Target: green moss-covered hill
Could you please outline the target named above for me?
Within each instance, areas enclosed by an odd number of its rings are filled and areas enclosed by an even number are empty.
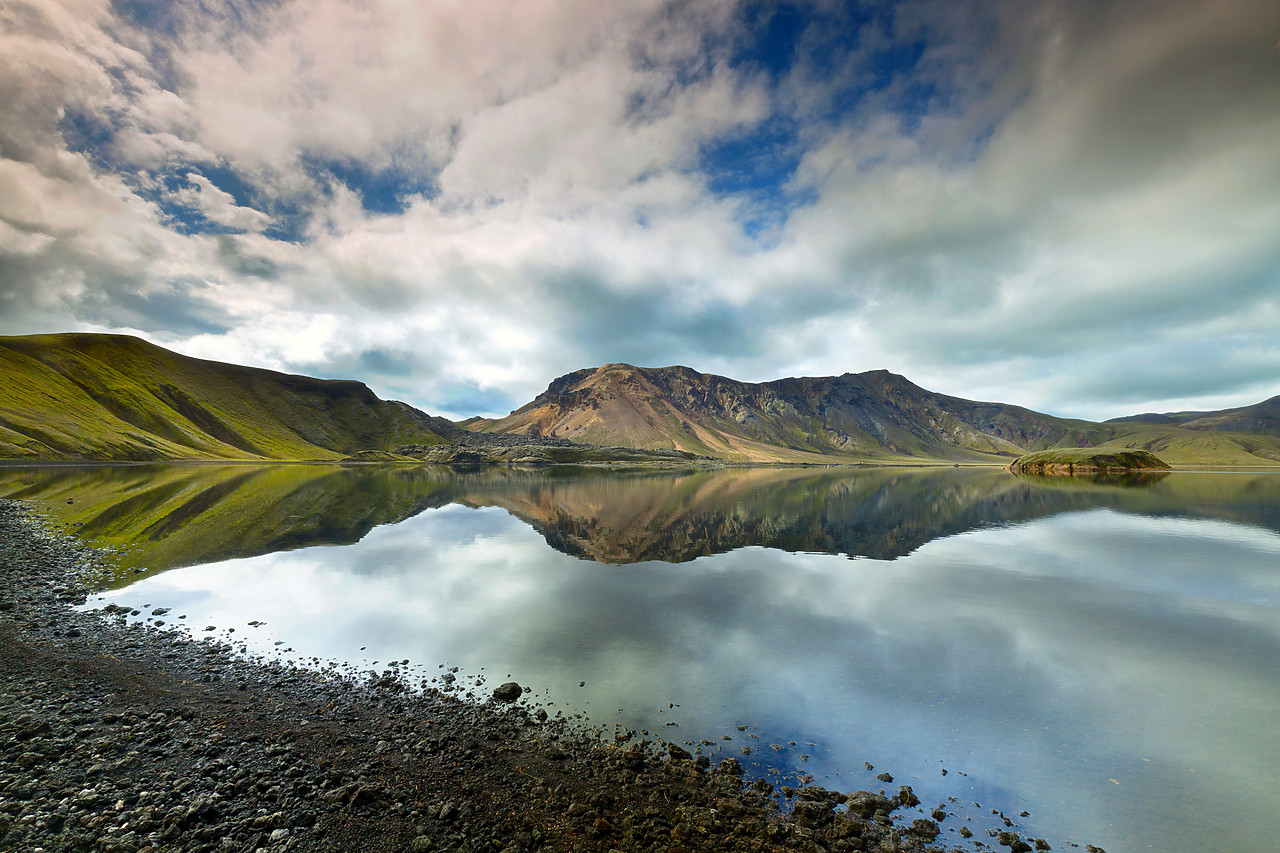
[[[444,419],[432,417],[404,403],[381,400],[360,382],[318,379],[186,357],[127,335],[67,334],[0,337],[0,458],[36,461],[83,460],[333,460],[361,450],[387,450],[407,443],[432,444],[457,428]]]
[[[1170,469],[1169,465],[1151,453],[1140,450],[1121,450],[1090,448],[1071,448],[1041,451],[1021,456],[1007,467],[1015,473],[1067,475],[1143,471],[1166,471]]]

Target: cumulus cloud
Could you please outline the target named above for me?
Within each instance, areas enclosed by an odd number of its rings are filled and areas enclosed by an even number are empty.
[[[933,389],[1097,418],[1148,409],[1252,402],[1280,391],[1278,207],[1280,110],[1279,11],[1267,2],[1065,3],[740,4],[729,0],[424,4],[380,2],[176,3],[158,7],[23,0],[1,12],[0,93],[8,120],[0,124],[0,324],[9,333],[69,328],[130,328],[189,353],[368,380],[377,391],[460,417],[468,404],[519,405],[561,372],[607,361],[681,363],[750,380],[890,367]]]
[[[189,173],[186,177],[188,186],[178,190],[173,195],[176,202],[199,212],[209,221],[235,230],[261,232],[270,224],[270,217],[254,208],[237,205],[232,195],[220,189],[207,178],[197,173]]]

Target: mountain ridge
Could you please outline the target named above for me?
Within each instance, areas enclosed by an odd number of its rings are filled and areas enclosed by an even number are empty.
[[[574,371],[552,380],[542,394],[502,419],[470,418],[460,424],[427,414],[403,402],[382,400],[360,381],[322,379],[188,357],[129,336],[67,333],[0,338],[0,459],[36,461],[158,461],[162,460],[335,461],[368,451],[369,457],[413,445],[422,459],[508,461],[537,457],[544,464],[563,460],[549,452],[522,451],[546,438],[597,447],[591,462],[613,447],[618,460],[654,452],[746,463],[956,463],[1005,464],[1026,452],[1077,447],[1148,451],[1175,465],[1275,465],[1280,462],[1280,397],[1224,411],[1139,416],[1103,423],[1056,417],[1011,404],[975,401],[929,391],[887,370],[750,383],[681,366],[654,369],[616,363]],[[457,453],[434,453],[438,444],[449,444]]]
[[[650,368],[614,363],[574,371],[553,380],[542,394],[502,419],[469,419],[467,427],[482,432],[561,437],[579,441],[650,448],[672,448],[741,462],[801,462],[898,461],[1005,462],[1026,452],[1066,447],[1107,447],[1158,452],[1180,464],[1274,464],[1280,460],[1280,443],[1267,433],[1221,431],[1214,437],[1176,425],[1137,423],[1099,423],[1053,416],[1010,404],[973,401],[929,391],[886,369],[821,377],[794,377],[753,384],[680,366]],[[1242,417],[1229,423],[1251,424],[1255,421]]]

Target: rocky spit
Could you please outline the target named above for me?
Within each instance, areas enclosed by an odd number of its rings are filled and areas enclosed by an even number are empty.
[[[257,851],[387,851],[391,853],[640,850],[673,853],[706,850],[896,851],[953,850],[938,839],[945,812],[917,818],[919,801],[907,786],[843,794],[812,785],[791,793],[789,810],[781,809],[765,781],[745,784],[739,763],[728,757],[715,766],[672,743],[605,740],[582,723],[552,718],[526,701],[527,690],[513,683],[499,686],[482,705],[434,690],[410,691],[394,671],[360,677],[245,658],[228,645],[129,620],[121,608],[87,612],[82,606],[102,565],[99,553],[45,527],[18,503],[0,501],[0,851],[102,851],[106,853],[253,853]],[[972,838],[964,849],[1002,846],[1017,853],[1049,846],[1008,831],[984,843]]]

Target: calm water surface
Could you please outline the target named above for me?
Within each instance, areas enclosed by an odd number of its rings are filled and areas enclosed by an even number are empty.
[[[759,470],[677,473],[487,471],[469,474],[426,469],[172,466],[0,470],[0,495],[32,499],[56,521],[117,552],[120,570],[104,600],[174,609],[166,619],[198,634],[234,638],[252,652],[381,671],[392,660],[417,684],[458,666],[459,690],[482,695],[509,676],[535,689],[530,698],[608,729],[615,724],[738,759],[774,782],[813,781],[838,790],[885,787],[873,777],[883,770],[916,789],[927,809],[946,802],[948,838],[966,821],[985,842],[995,807],[1059,848],[1072,841],[1123,851],[1272,851],[1280,805],[1280,473],[1182,474],[1120,482],[1035,480],[988,470]]]

